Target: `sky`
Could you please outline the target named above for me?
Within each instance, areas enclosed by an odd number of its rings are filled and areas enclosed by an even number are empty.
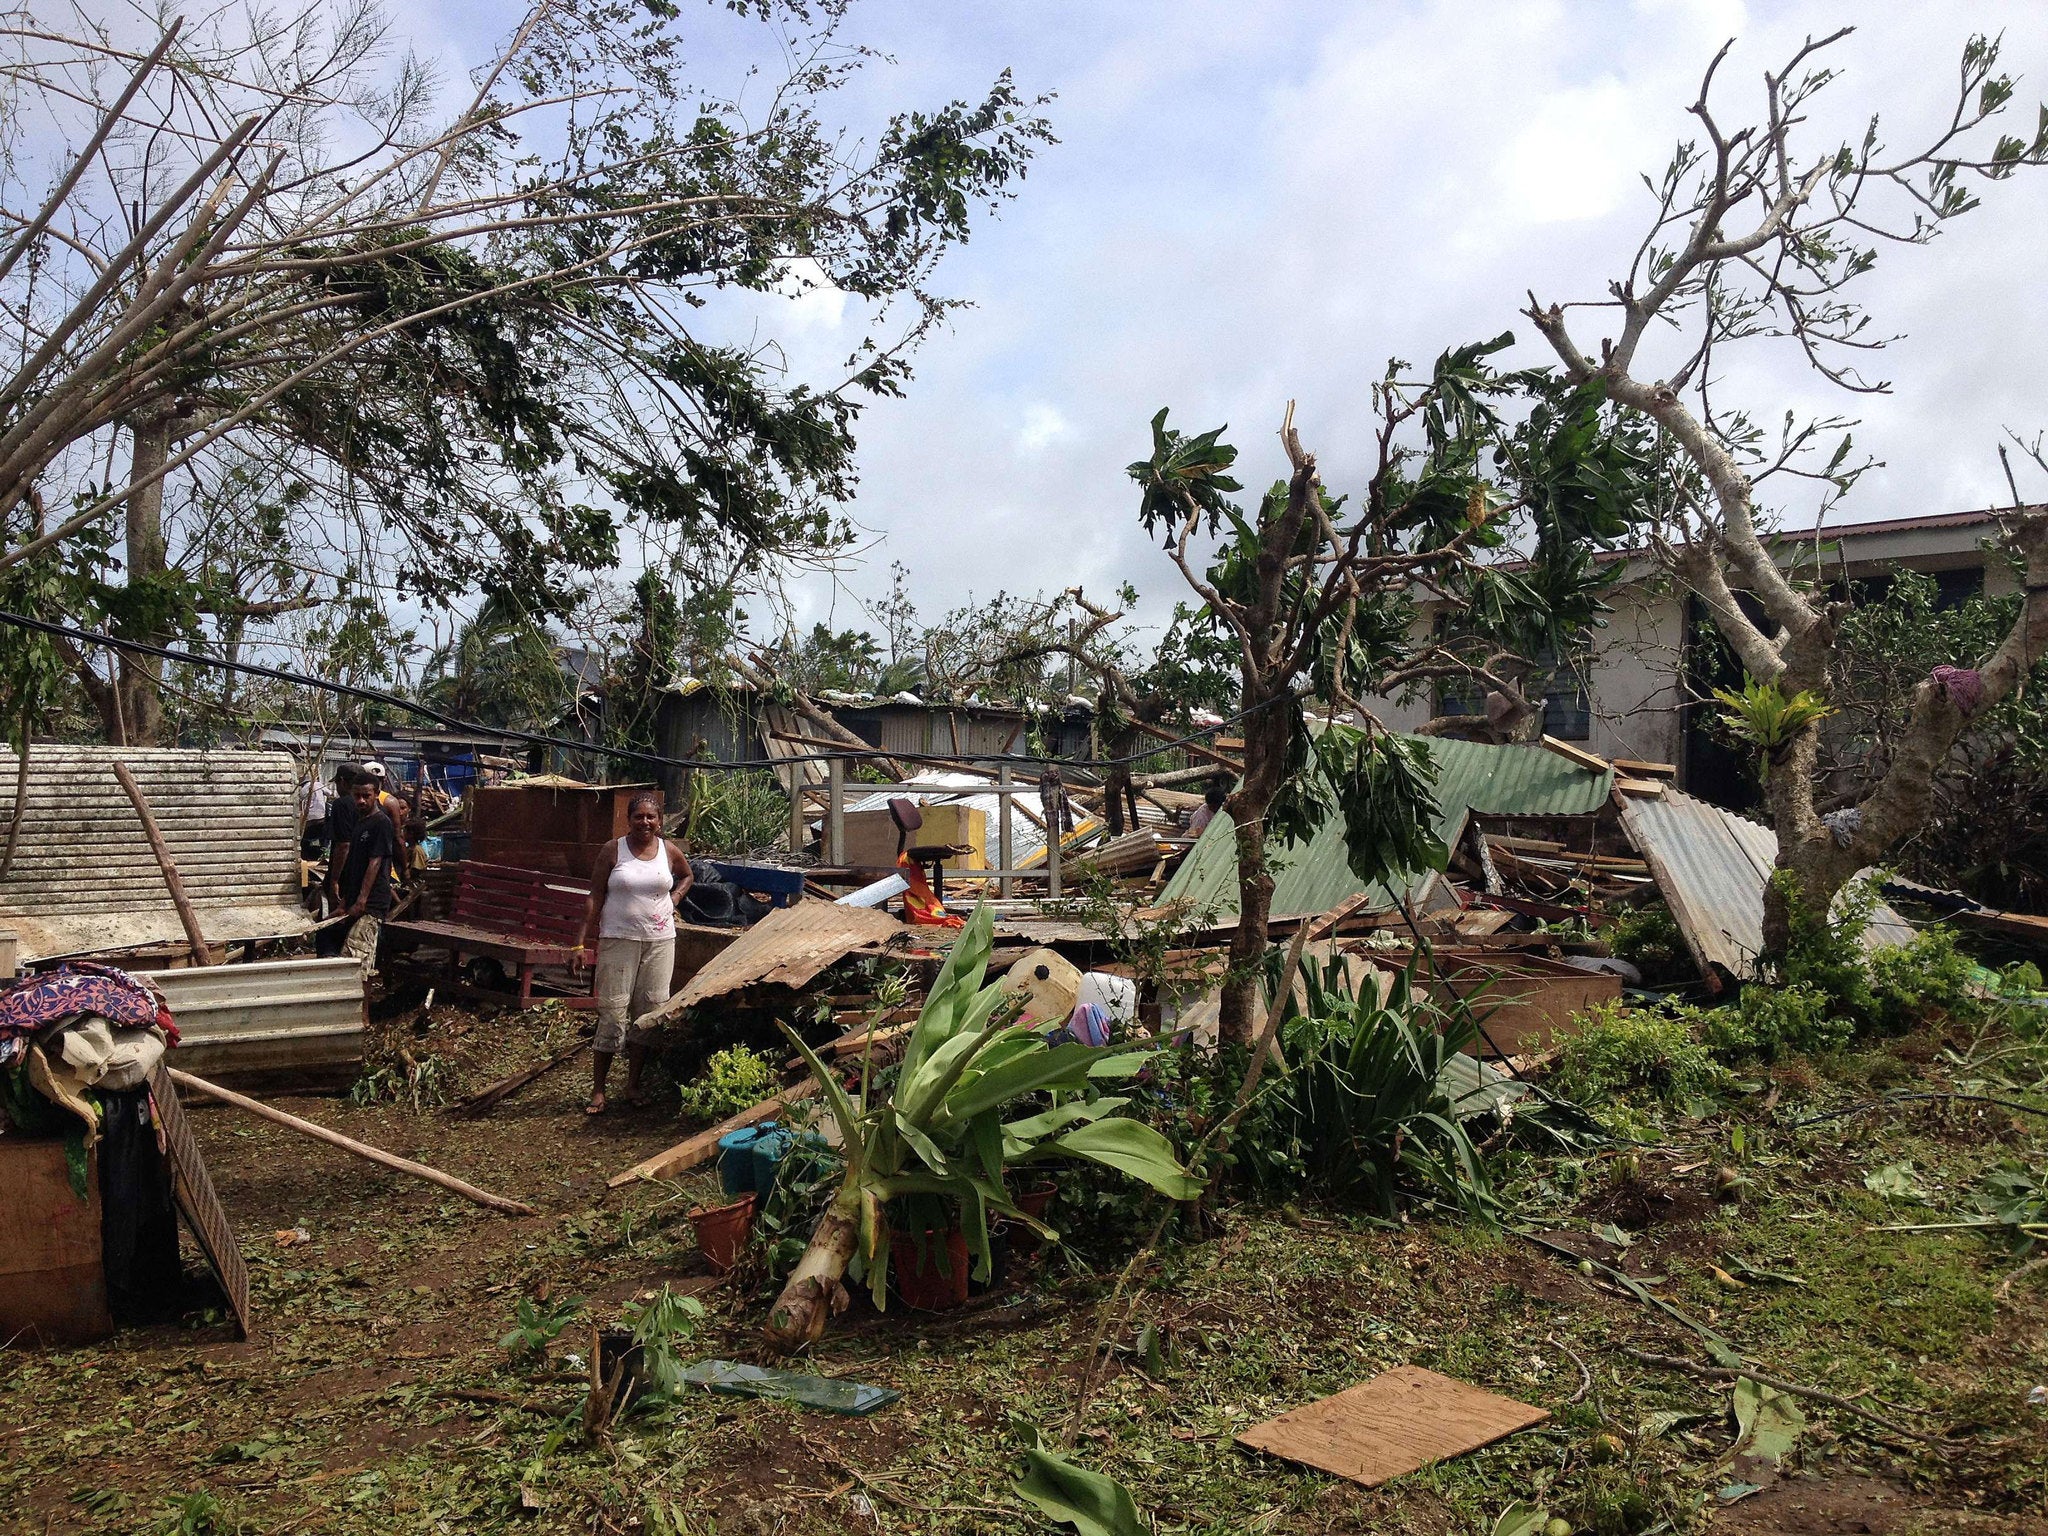
[[[922,349],[906,399],[873,406],[861,423],[856,521],[870,534],[861,568],[793,586],[796,618],[860,627],[898,560],[927,619],[970,598],[1080,586],[1103,600],[1128,580],[1154,620],[1186,593],[1172,563],[1142,537],[1125,465],[1148,452],[1148,419],[1162,406],[1191,431],[1228,423],[1248,487],[1283,472],[1276,432],[1287,401],[1333,490],[1355,489],[1369,465],[1369,386],[1392,356],[1423,365],[1447,347],[1514,329],[1516,363],[1546,359],[1519,310],[1531,288],[1546,301],[1597,298],[1624,269],[1652,207],[1640,179],[1664,166],[1714,50],[1736,39],[1715,95],[1733,121],[1759,102],[1761,76],[1803,38],[1855,21],[1813,133],[1836,143],[1880,109],[1889,142],[1913,140],[1948,110],[1959,53],[1970,31],[2005,33],[2005,67],[2022,75],[2013,131],[2032,132],[2035,101],[2048,94],[2048,7],[2035,3],[1741,3],[1731,0],[1380,0],[1349,4],[1135,1],[855,0],[847,35],[886,54],[850,93],[850,108],[869,112],[975,95],[1006,66],[1026,92],[1051,91],[1055,133],[1015,200],[943,264],[938,289],[972,303]],[[1771,421],[1790,411],[1857,414],[1856,443],[1882,460],[1835,518],[1855,521],[1980,507],[2005,496],[1995,451],[2004,429],[2048,429],[2048,310],[2039,301],[2048,168],[2001,184],[1931,247],[1887,249],[1861,295],[1895,343],[1873,366],[1896,387],[1888,397],[1840,396],[1778,343],[1733,366],[1723,394]],[[492,0],[429,0],[408,14],[417,46],[459,75],[516,17]],[[863,316],[815,293],[770,320],[799,373],[843,356],[861,337]]]

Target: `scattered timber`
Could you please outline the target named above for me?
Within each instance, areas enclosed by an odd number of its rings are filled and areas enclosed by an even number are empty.
[[[513,1215],[532,1216],[540,1214],[534,1207],[478,1188],[448,1174],[382,1150],[177,1069],[168,1069],[171,1080],[179,1087],[208,1096],[379,1165],[401,1172],[454,1192],[479,1205]]]

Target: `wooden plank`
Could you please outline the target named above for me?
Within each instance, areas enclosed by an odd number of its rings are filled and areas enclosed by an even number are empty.
[[[1615,788],[1623,793],[1653,799],[1662,797],[1667,787],[1661,780],[1656,779],[1632,777],[1616,777]]]
[[[1236,1438],[1242,1445],[1341,1476],[1371,1488],[1446,1458],[1466,1453],[1547,1420],[1549,1413],[1418,1367],[1404,1366],[1246,1430]]]
[[[1612,765],[1618,773],[1624,773],[1633,777],[1648,777],[1675,778],[1677,768],[1675,764],[1623,758],[1612,759]]]
[[[698,1166],[714,1157],[720,1137],[777,1115],[790,1104],[814,1095],[819,1090],[815,1079],[807,1079],[640,1163],[608,1180],[608,1188],[615,1189],[636,1181],[671,1177]]]
[[[1606,760],[1584,749],[1546,734],[1541,737],[1541,744],[1550,751],[1584,768],[1597,773],[1605,773],[1611,770],[1612,765]]]
[[[102,1217],[96,1157],[89,1153],[84,1197],[74,1194],[69,1182],[66,1141],[11,1134],[0,1138],[0,1185],[8,1192],[0,1204],[0,1347],[24,1342],[46,1346],[88,1344],[114,1332],[105,1282],[101,1241]]]
[[[249,1338],[253,1333],[248,1274],[230,1223],[211,1182],[168,1069],[160,1060],[150,1076],[152,1106],[162,1130],[173,1177],[174,1200],[221,1286],[242,1337]]]

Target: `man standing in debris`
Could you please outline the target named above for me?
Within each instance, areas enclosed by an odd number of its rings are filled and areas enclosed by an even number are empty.
[[[341,876],[341,889],[350,921],[333,929],[345,934],[342,952],[360,960],[366,972],[373,967],[381,925],[393,902],[389,873],[399,845],[390,816],[379,806],[376,781],[364,775],[352,785],[355,818],[346,861]]]
[[[336,794],[329,804],[328,825],[329,848],[324,890],[327,900],[326,918],[333,919],[345,910],[342,877],[357,820],[357,809],[353,790],[360,775],[354,764],[345,762],[337,767],[335,775]],[[346,923],[331,922],[315,933],[315,954],[322,958],[334,958],[342,953],[347,931]]]
[[[645,792],[633,796],[628,809],[629,835],[606,844],[594,867],[585,924],[574,962],[578,972],[585,966],[588,947],[595,943],[598,1016],[593,1044],[593,1083],[587,1114],[603,1113],[607,1080],[613,1056],[623,1047],[627,1055],[626,1097],[629,1103],[642,1103],[640,1081],[648,1050],[646,1035],[631,1024],[669,997],[675,940],[675,905],[693,886],[693,872],[680,846],[662,836],[662,797]]]

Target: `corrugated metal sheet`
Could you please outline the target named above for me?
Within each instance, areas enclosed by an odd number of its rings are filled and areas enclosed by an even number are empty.
[[[19,931],[27,957],[180,938],[183,932],[137,812],[111,771],[113,761],[125,761],[144,791],[208,938],[217,941],[302,931],[312,921],[299,905],[297,764],[284,752],[120,748],[35,744],[31,749],[24,822],[14,865],[0,885],[0,921]],[[11,750],[0,750],[0,837],[13,816],[17,759]]]
[[[1753,979],[1761,947],[1764,890],[1777,856],[1778,842],[1773,830],[1669,787],[1659,798],[1622,795],[1621,820],[1633,843],[1644,856],[1703,974],[1719,971],[1740,980]],[[1880,902],[1862,940],[1867,948],[1909,942],[1915,930]]]
[[[841,958],[854,954],[879,952],[892,941],[921,933],[879,909],[846,906],[824,901],[801,901],[791,907],[774,909],[707,963],[684,988],[641,1019],[643,1025],[670,1018],[692,1006],[760,982],[799,988]]]
[[[163,993],[181,1033],[175,1064],[185,1071],[235,1087],[342,1087],[361,1074],[365,1025],[363,969],[355,959],[339,957],[190,968],[151,973],[148,979]]]
[[[1595,812],[1610,794],[1613,773],[1594,773],[1538,745],[1499,747],[1453,740],[1432,740],[1428,743],[1437,764],[1438,836],[1453,843],[1471,813],[1499,815],[1580,815]],[[1364,891],[1372,898],[1363,910],[1383,910],[1396,906],[1401,896],[1383,885],[1369,888],[1351,872],[1340,819],[1332,817],[1305,845],[1289,844],[1272,851],[1275,883],[1273,917],[1306,916],[1326,911],[1346,897]],[[1186,900],[1223,916],[1237,912],[1237,880],[1234,826],[1226,813],[1217,815],[1162,892],[1161,901]],[[1404,894],[1413,901],[1432,878],[1426,874],[1412,882]]]

